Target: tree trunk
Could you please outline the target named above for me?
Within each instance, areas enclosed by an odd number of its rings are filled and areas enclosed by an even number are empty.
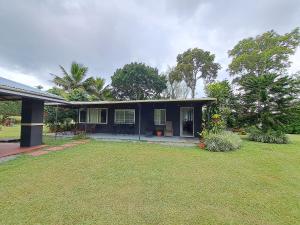
[[[193,100],[195,97],[195,89],[196,87],[195,86],[191,88],[191,96]]]

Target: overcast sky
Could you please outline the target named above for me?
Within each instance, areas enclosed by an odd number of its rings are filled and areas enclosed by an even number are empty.
[[[84,0],[28,0],[24,1],[14,0],[0,0],[0,76],[28,84],[32,86],[40,84],[46,88],[51,86],[50,73],[60,74],[58,64],[68,69],[72,61],[76,61],[89,67],[89,75],[104,77],[108,83],[111,76],[115,70],[132,61],[144,62],[164,72],[168,66],[175,66],[177,54],[182,52],[189,48],[197,47],[210,51],[216,55],[216,61],[222,65],[222,69],[219,73],[218,79],[222,80],[228,77],[226,70],[229,60],[227,56],[227,51],[243,38],[256,35],[272,29],[280,33],[286,33],[300,25],[300,0],[294,0],[196,0],[163,0],[159,1],[145,0],[112,0],[108,1]],[[292,71],[300,70],[300,49],[292,59],[294,62]],[[197,97],[203,96],[203,87],[200,81],[197,90]]]

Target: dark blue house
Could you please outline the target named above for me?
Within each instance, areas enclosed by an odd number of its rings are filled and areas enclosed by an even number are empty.
[[[127,134],[153,135],[158,134],[170,136],[195,137],[202,128],[202,107],[210,104],[217,99],[212,98],[201,98],[197,99],[190,99],[178,100],[174,99],[170,100],[143,100],[121,101],[78,102],[70,102],[67,107],[77,108],[78,112],[78,117],[79,127],[83,130],[94,133]]]

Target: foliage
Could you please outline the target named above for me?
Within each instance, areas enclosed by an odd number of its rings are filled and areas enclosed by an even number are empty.
[[[45,106],[45,123],[49,128],[51,133],[52,132],[61,131],[65,131],[73,129],[73,121],[76,121],[77,117],[77,113],[76,110],[72,109],[57,107],[58,108],[51,106]]]
[[[21,112],[21,102],[19,101],[1,101],[0,104],[0,124],[2,124],[8,117],[13,116],[20,116]]]
[[[271,129],[283,129],[284,122],[289,116],[290,109],[299,100],[300,86],[299,78],[287,75],[287,70],[291,63],[288,58],[294,54],[296,49],[300,42],[299,28],[291,32],[283,35],[280,35],[273,31],[267,32],[254,38],[248,38],[241,41],[229,52],[229,56],[233,58],[229,66],[229,71],[231,75],[235,77],[235,81],[238,86],[237,98],[241,107],[237,107],[237,114],[242,116],[241,120],[246,124],[254,124],[265,132]]]
[[[130,64],[126,64],[123,68],[117,69],[113,76],[111,77],[112,81],[111,85],[114,97],[121,100],[142,100],[147,99],[160,98],[161,94],[166,87],[166,78],[158,74],[158,69],[148,66],[143,63],[137,63],[135,62]]]
[[[253,128],[250,131],[249,137],[248,135],[249,140],[259,142],[268,143],[283,144],[287,144],[289,140],[288,139],[287,135],[280,131],[276,131],[270,130],[266,132],[264,132],[261,130]]]
[[[113,98],[113,97],[109,88],[107,84],[107,86],[105,86],[105,79],[97,77],[97,78],[94,79],[94,84],[91,88],[91,94],[89,98],[93,101],[96,100],[112,100]]]
[[[220,114],[213,114],[211,117],[211,119],[208,125],[207,130],[208,128],[208,133],[211,133],[216,134],[221,132],[225,130],[225,125],[224,121],[221,116]]]
[[[172,67],[174,68],[169,68],[166,74],[167,82],[167,87],[164,93],[164,97],[166,98],[173,99],[184,99],[188,98],[190,91],[185,82],[181,81],[178,77],[178,72],[177,74],[176,68]]]
[[[229,51],[229,57],[232,57],[232,61],[229,65],[229,69],[230,74],[236,77],[240,77],[251,74],[258,76],[266,74],[274,74],[272,73],[280,74],[284,72],[291,64],[289,57],[294,54],[296,49],[299,45],[300,38],[299,29],[298,27],[292,31],[283,35],[278,34],[272,30],[257,36],[258,37],[252,38],[252,37],[241,40],[233,49]]]
[[[57,86],[62,88],[66,91],[69,92],[73,90],[74,89],[80,88],[84,88],[86,90],[90,90],[90,88],[93,84],[95,80],[91,77],[86,79],[85,78],[87,75],[88,68],[82,65],[75,62],[74,61],[71,65],[70,73],[68,73],[66,69],[62,66],[60,64],[60,68],[63,74],[64,75],[60,76],[52,74],[54,76],[53,81]]]
[[[236,113],[235,115],[236,101],[230,83],[226,80],[222,81],[219,81],[208,84],[205,89],[206,94],[208,97],[215,98],[218,100],[209,107],[210,113],[220,114],[222,117],[227,127],[232,127],[236,126]]]
[[[68,73],[64,67],[60,66],[60,68],[63,74],[62,76],[51,74],[54,76],[53,80],[54,84],[58,86],[52,89],[52,91],[59,95],[64,97],[67,99],[75,99],[72,101],[81,101],[80,98],[85,100],[89,99],[94,100],[102,100],[106,99],[106,97],[110,96],[110,90],[106,87],[104,87],[105,81],[104,79],[97,77],[99,78],[88,77],[87,79],[87,74],[88,68],[80,64],[73,62],[71,65],[70,73]]]
[[[72,90],[68,93],[67,98],[67,100],[72,101],[87,101],[89,98],[89,96],[86,91],[82,88],[76,88]]]
[[[206,147],[204,148],[209,151],[219,152],[223,152],[235,150],[240,148],[241,146],[242,141],[240,137],[236,134],[232,132],[228,131],[221,131],[223,132],[215,133],[210,133],[205,137],[204,142]]]
[[[194,98],[195,94],[196,86],[197,82],[200,78],[205,80],[206,83],[212,82],[216,78],[218,70],[221,68],[220,64],[214,62],[215,58],[215,55],[210,53],[209,51],[205,51],[198,48],[189,49],[183,53],[177,56],[176,76],[176,80],[184,80],[186,84],[191,90],[191,97]]]
[[[284,126],[281,126],[276,129],[276,130],[280,130],[286,133],[293,134],[300,134],[300,102],[299,102],[296,103],[295,101],[294,106],[293,105],[290,109],[286,110],[286,115],[288,115],[283,118],[284,119],[283,122]]]

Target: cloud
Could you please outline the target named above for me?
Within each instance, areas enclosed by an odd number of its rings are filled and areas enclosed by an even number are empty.
[[[281,33],[288,32],[300,24],[300,3],[296,0],[283,1],[279,0],[246,1],[230,0],[226,1],[190,0],[183,1],[179,0],[148,1],[144,0],[109,1],[83,0],[29,0],[25,2],[14,0],[7,1],[0,0],[0,24],[1,28],[0,43],[0,60],[1,76],[9,76],[3,72],[13,73],[22,74],[28,74],[45,86],[50,86],[50,73],[60,73],[58,65],[64,65],[67,69],[73,60],[89,66],[89,75],[105,77],[109,83],[110,77],[116,69],[132,61],[141,61],[164,70],[170,65],[175,65],[177,54],[191,47],[199,47],[210,51],[216,54],[216,60],[221,63],[223,68],[219,76],[219,80],[228,77],[226,70],[229,60],[226,52],[235,45],[240,39],[259,34],[267,30],[273,29]],[[203,95],[203,88],[199,82],[198,91],[199,95]],[[292,60],[299,61],[299,53]]]

